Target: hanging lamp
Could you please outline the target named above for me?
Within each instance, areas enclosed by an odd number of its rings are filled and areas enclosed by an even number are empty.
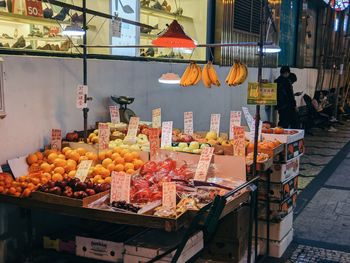
[[[195,48],[196,46],[195,41],[188,36],[187,36],[182,27],[177,21],[178,20],[174,20],[168,27],[168,28],[161,33],[158,38],[152,41],[153,45],[158,47],[179,48]]]

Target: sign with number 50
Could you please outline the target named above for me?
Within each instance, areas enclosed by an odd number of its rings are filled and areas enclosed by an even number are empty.
[[[27,14],[28,16],[41,17],[43,16],[42,4],[41,0],[26,0],[26,8]]]

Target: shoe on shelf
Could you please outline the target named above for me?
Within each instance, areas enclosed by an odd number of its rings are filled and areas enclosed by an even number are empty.
[[[67,40],[61,44],[60,51],[67,51],[73,46],[70,40]]]
[[[34,48],[30,45],[29,45],[24,48],[26,49],[32,49]]]
[[[47,7],[47,9],[46,7],[43,11],[43,17],[46,18],[51,19],[53,16],[53,11],[52,9]]]
[[[21,36],[14,44],[12,47],[13,48],[24,48],[26,46],[26,42],[23,36]]]
[[[52,18],[59,21],[64,21],[69,12],[69,8],[65,7],[63,7],[59,13],[55,16]]]
[[[335,129],[332,125],[328,130],[328,132],[336,132],[339,130]]]
[[[10,37],[8,34],[4,33],[3,32],[2,37],[8,39],[13,39],[13,37]]]

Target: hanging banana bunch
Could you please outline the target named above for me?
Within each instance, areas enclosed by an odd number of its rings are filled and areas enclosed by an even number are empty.
[[[218,78],[217,72],[216,72],[214,67],[213,66],[211,61],[207,61],[209,62],[203,67],[202,74],[202,79],[203,83],[206,88],[211,88],[211,86],[212,84],[219,87],[221,84]]]
[[[191,62],[187,67],[182,76],[180,82],[180,86],[185,87],[194,85],[198,84],[201,79],[202,75],[201,68],[195,62]]]
[[[232,66],[226,79],[226,83],[231,87],[232,86],[237,86],[243,84],[246,80],[248,76],[248,69],[246,65],[238,61],[235,61],[234,65]]]

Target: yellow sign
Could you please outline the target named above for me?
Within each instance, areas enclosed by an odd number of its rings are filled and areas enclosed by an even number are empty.
[[[277,84],[275,83],[263,83],[261,87],[259,89],[259,83],[249,83],[248,86],[248,98],[247,102],[248,104],[261,105],[277,105]]]

